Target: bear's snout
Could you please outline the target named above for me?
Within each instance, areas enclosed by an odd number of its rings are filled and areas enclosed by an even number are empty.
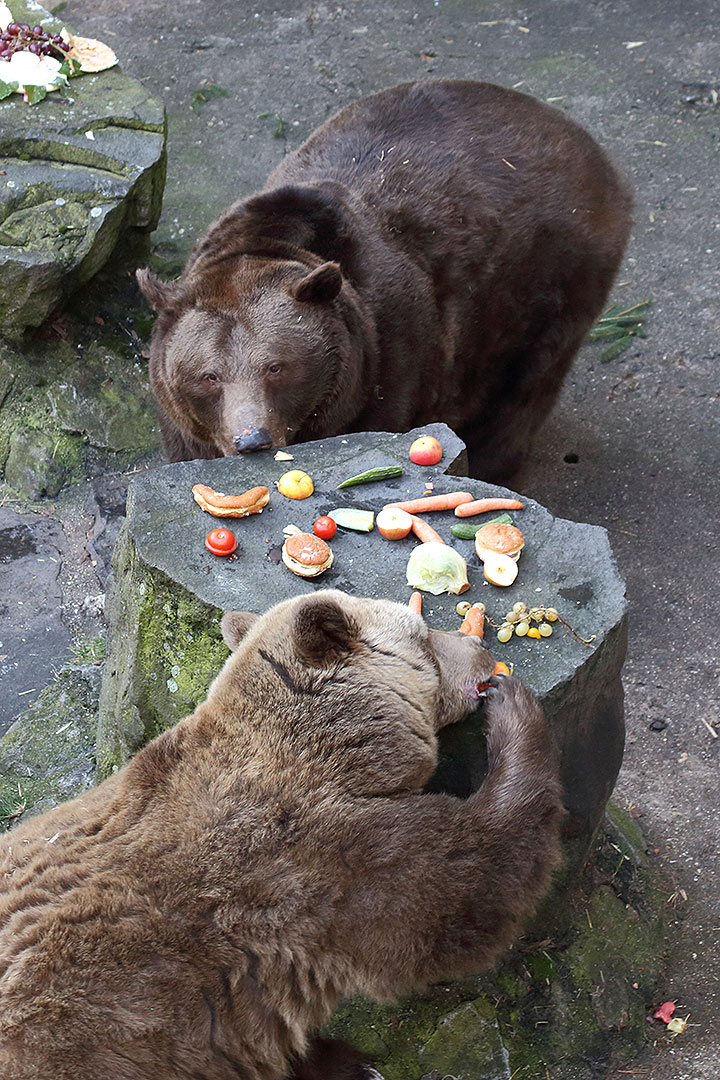
[[[250,429],[244,429],[235,436],[233,441],[238,454],[243,453],[248,453],[260,450],[272,448],[273,442],[271,434],[264,428],[254,427]]]

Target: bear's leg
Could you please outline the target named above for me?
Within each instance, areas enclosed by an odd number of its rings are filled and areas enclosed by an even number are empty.
[[[458,433],[467,446],[469,475],[491,483],[506,484],[520,471],[530,451],[535,433],[551,412],[566,375],[591,325],[591,319],[584,319],[580,327],[576,323],[552,325],[539,335],[533,344],[496,360],[494,384],[487,389],[487,399],[491,404],[482,419],[459,427]]]
[[[311,1040],[306,1054],[301,1058],[295,1059],[292,1064],[292,1070],[287,1080],[383,1080],[379,1073],[371,1067],[361,1054],[346,1042],[316,1035]]]

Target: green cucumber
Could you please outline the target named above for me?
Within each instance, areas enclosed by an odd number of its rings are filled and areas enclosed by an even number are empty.
[[[478,530],[488,524],[513,524],[511,516],[505,513],[488,521],[480,524],[476,522],[462,521],[452,525],[451,530],[452,534],[458,538],[463,539],[473,539]]]
[[[335,521],[338,526],[356,531],[364,532],[368,532],[372,531],[374,524],[374,512],[355,508],[338,508],[330,511],[328,515]]]
[[[398,465],[393,466],[377,467],[352,477],[338,485],[338,490],[360,484],[388,479],[402,475],[403,469]]]

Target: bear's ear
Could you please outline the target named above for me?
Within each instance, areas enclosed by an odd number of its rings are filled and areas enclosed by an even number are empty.
[[[336,662],[349,654],[355,646],[359,631],[355,621],[334,598],[321,595],[307,599],[295,616],[293,627],[293,640],[295,649],[300,659],[314,666],[325,666]]]
[[[151,305],[158,311],[168,310],[175,306],[178,296],[178,289],[174,283],[161,281],[153,272],[145,268],[136,270],[136,277],[141,290]]]
[[[258,618],[256,614],[248,612],[226,612],[221,619],[221,628],[223,639],[231,651],[235,651],[242,640]]]
[[[326,262],[314,270],[293,287],[292,294],[299,302],[328,302],[336,298],[342,287],[342,275],[340,267],[336,262]]]

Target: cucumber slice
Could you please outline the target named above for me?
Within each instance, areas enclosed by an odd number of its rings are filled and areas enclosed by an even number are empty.
[[[338,490],[360,484],[388,479],[402,475],[403,470],[400,465],[393,466],[377,467],[352,477],[338,485]]]
[[[339,508],[330,511],[328,515],[335,521],[338,526],[355,531],[366,532],[370,532],[374,526],[374,512],[353,508]]]
[[[478,530],[488,524],[513,524],[511,516],[504,512],[503,514],[480,524],[476,521],[472,522],[459,522],[451,526],[451,531],[454,536],[461,539],[473,539]]]

